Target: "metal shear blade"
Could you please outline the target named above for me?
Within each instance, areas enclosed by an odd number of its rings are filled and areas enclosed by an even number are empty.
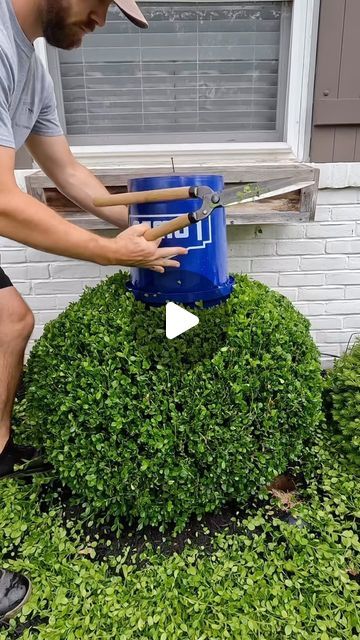
[[[190,196],[202,199],[202,206],[195,212],[190,214],[193,222],[197,222],[204,219],[210,215],[214,209],[221,207],[226,207],[253,202],[293,192],[314,185],[314,181],[306,181],[290,183],[288,179],[283,178],[244,184],[218,192],[213,191],[210,187],[203,186],[193,187]]]

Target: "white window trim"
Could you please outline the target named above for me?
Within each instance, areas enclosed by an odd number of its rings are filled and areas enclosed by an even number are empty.
[[[320,0],[293,0],[293,13],[289,67],[288,95],[286,109],[286,142],[278,143],[211,143],[177,144],[72,146],[71,150],[78,160],[89,167],[104,167],[120,165],[124,168],[138,168],[156,166],[172,167],[171,156],[174,160],[175,168],[198,165],[204,167],[220,165],[232,166],[250,162],[269,163],[307,162],[309,158],[317,40],[319,17]],[[48,69],[46,47],[43,39],[38,39],[35,43],[36,50]]]

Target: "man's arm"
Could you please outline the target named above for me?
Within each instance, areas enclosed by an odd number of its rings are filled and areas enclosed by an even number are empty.
[[[47,252],[106,265],[137,266],[163,272],[165,267],[178,267],[180,262],[169,259],[173,256],[187,253],[186,249],[179,247],[158,248],[160,241],[147,241],[143,236],[148,228],[146,224],[135,225],[118,234],[115,238],[102,238],[65,220],[51,209],[31,196],[22,192],[17,186],[14,175],[15,161],[15,149],[8,147],[0,146],[0,235],[17,241],[24,244]]]
[[[33,134],[28,137],[26,145],[30,153],[45,173],[63,194],[82,209],[92,213],[98,217],[111,223],[121,229],[125,229],[128,225],[128,209],[124,206],[97,208],[92,203],[94,197],[107,196],[109,192],[94,174],[76,160],[71,151],[65,136],[42,136]]]

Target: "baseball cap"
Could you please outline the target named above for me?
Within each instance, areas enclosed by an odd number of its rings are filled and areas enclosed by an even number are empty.
[[[113,0],[124,14],[132,23],[141,28],[148,28],[148,23],[147,21],[134,0]]]

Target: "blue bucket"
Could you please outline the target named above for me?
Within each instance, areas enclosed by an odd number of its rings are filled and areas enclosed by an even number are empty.
[[[175,257],[182,265],[178,268],[166,268],[165,273],[160,274],[148,269],[131,268],[131,280],[128,284],[128,289],[132,291],[136,299],[151,305],[163,305],[170,301],[192,306],[201,300],[206,308],[218,304],[231,295],[234,280],[228,273],[225,209],[219,207],[205,219],[167,236],[161,241],[161,247],[181,246],[188,248],[188,255]],[[129,225],[146,222],[152,227],[185,213],[194,212],[201,207],[201,199],[185,200],[131,205],[129,211]],[[130,180],[128,184],[128,191],[132,192],[188,186],[208,186],[218,192],[223,190],[224,184],[223,176],[217,175],[187,175],[181,176],[173,174],[168,176],[137,178]]]

